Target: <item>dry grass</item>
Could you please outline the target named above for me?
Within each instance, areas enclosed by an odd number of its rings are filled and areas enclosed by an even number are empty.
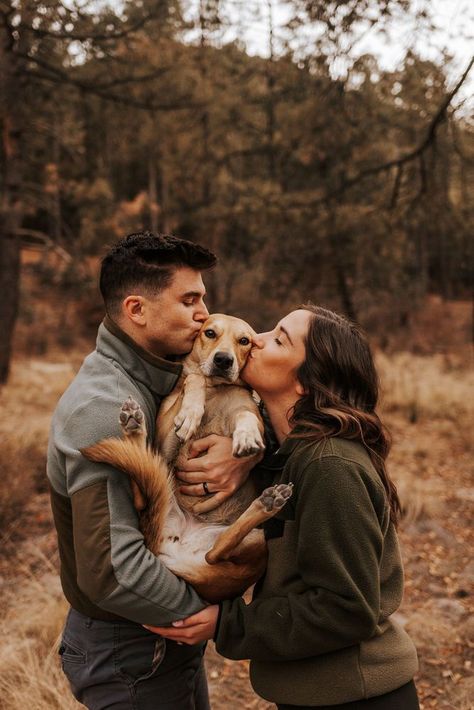
[[[0,489],[0,538],[18,524],[25,501],[31,497],[42,483],[40,478],[44,475],[45,459],[44,437],[42,431],[29,430],[19,433],[19,439],[16,434],[2,434],[1,454],[2,458],[2,476],[4,483]]]
[[[28,707],[38,710],[74,710],[82,706],[75,702],[70,693],[66,680],[61,671],[57,651],[61,631],[67,607],[61,591],[56,570],[38,548],[31,548],[14,560],[18,572],[23,572],[21,586],[3,596],[4,610],[0,624],[0,631],[3,642],[0,648],[0,663],[2,670],[0,677],[0,691],[1,707],[7,710],[24,710]],[[33,566],[40,569],[35,574],[31,571]]]
[[[9,383],[0,393],[3,412],[9,413],[0,420],[2,475],[4,483],[0,488],[0,539],[9,534],[21,523],[20,514],[25,502],[36,492],[44,491],[46,487],[45,471],[47,442],[50,418],[56,402],[74,375],[74,371],[70,363],[48,363],[37,360],[22,360],[14,365]]]
[[[442,498],[443,481],[430,479],[429,486],[423,474],[435,457],[441,457],[441,452],[454,448],[470,451],[473,443],[472,430],[474,423],[474,370],[468,367],[468,357],[440,355],[419,356],[406,352],[400,352],[388,356],[382,352],[377,352],[376,360],[381,382],[381,409],[383,418],[388,421],[392,430],[395,445],[389,460],[391,471],[394,475],[402,505],[406,524],[414,522],[423,516],[430,517],[439,515]],[[434,436],[428,441],[423,441],[418,433],[410,436],[409,426],[417,423],[429,427]]]
[[[397,411],[403,413],[411,423],[428,418],[457,420],[468,429],[469,422],[473,423],[474,407],[474,369],[469,369],[460,357],[441,355],[419,356],[406,352],[401,352],[388,356],[379,351],[376,357],[377,366],[381,377],[383,409],[387,412]]]
[[[422,665],[418,681],[423,709],[469,710],[473,689],[470,679],[468,620],[469,550],[474,542],[466,531],[472,482],[469,465],[468,418],[472,415],[467,394],[474,377],[459,363],[440,356],[422,357],[400,353],[390,357],[377,355],[384,393],[384,412],[395,439],[390,467],[411,517],[404,522],[401,533],[407,576],[405,601],[400,613],[417,645]],[[3,560],[0,557],[0,615],[1,647],[0,706],[6,710],[60,710],[72,710],[80,707],[72,698],[60,668],[56,648],[66,609],[59,587],[54,537],[45,493],[34,493],[44,490],[44,457],[50,417],[56,401],[75,373],[81,357],[76,353],[67,363],[25,359],[15,363],[10,383],[1,393],[2,408],[10,414],[0,422],[0,450],[4,467],[3,484],[0,494],[0,510],[4,523],[1,531]],[[266,708],[271,706],[256,697],[248,684],[246,663],[235,663],[219,658],[211,647],[206,655],[213,709]]]
[[[37,534],[40,530],[39,519],[51,529],[49,510],[43,510],[44,495],[39,495],[46,487],[45,465],[47,440],[51,414],[58,399],[74,375],[74,368],[67,362],[54,363],[26,359],[15,362],[8,385],[0,392],[2,408],[10,414],[0,421],[0,432],[3,484],[0,489],[0,536],[3,555],[0,573],[1,606],[0,629],[2,641],[0,648],[0,706],[6,710],[23,710],[28,707],[37,710],[71,710],[82,707],[74,701],[60,667],[57,654],[57,644],[67,605],[61,592],[56,567],[42,551],[43,539]],[[38,545],[34,547],[27,537],[29,531],[32,541],[38,535]],[[41,500],[41,506],[34,506],[35,500]]]

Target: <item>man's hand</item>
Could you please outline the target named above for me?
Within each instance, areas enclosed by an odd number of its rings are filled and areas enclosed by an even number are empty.
[[[194,506],[193,510],[197,513],[207,512],[214,509],[233,494],[247,480],[250,470],[261,460],[263,453],[243,458],[235,458],[232,454],[232,438],[213,435],[193,442],[189,450],[190,459],[178,458],[176,469],[176,476],[182,484],[179,488],[180,492],[186,495],[202,497],[207,491],[215,495]]]
[[[164,627],[144,626],[150,631],[158,634],[166,638],[182,644],[194,645],[214,637],[220,607],[216,604],[207,607],[201,611],[185,619],[174,622],[171,627]]]

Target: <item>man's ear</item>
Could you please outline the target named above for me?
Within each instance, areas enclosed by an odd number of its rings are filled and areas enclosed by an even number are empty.
[[[126,297],[122,303],[122,311],[125,317],[137,325],[141,326],[146,324],[144,301],[144,297],[137,295],[131,295]]]

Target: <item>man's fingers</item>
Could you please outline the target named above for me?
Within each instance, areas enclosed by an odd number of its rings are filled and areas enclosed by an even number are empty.
[[[185,495],[192,496],[202,496],[206,495],[206,491],[202,483],[198,483],[196,484],[188,485],[184,485],[179,487],[179,492]],[[212,492],[207,485],[207,492],[211,493]]]
[[[232,495],[232,491],[220,491],[214,495],[210,498],[200,502],[196,503],[193,507],[193,512],[200,514],[208,512],[216,508],[231,495]]]
[[[206,457],[199,457],[185,460],[179,460],[177,463],[177,474],[178,476],[183,472],[188,473],[199,473],[200,477],[207,467]]]
[[[191,616],[180,620],[175,621],[171,627],[162,627],[144,626],[149,630],[171,640],[189,645],[193,645],[213,637],[215,631],[219,609],[218,605],[210,605]]]
[[[148,629],[149,630],[166,638],[174,641],[187,643],[189,639],[189,631],[184,631],[184,633],[182,629],[175,629],[168,627],[161,628],[159,627],[153,627]]]
[[[201,471],[176,471],[175,475],[177,479],[185,484],[191,485],[196,484],[201,484],[206,478]]]
[[[207,623],[207,619],[204,619],[203,616],[204,609],[197,613],[186,618],[172,623],[173,628],[181,629],[196,626],[202,625]]]
[[[163,635],[170,631],[174,631],[174,627],[161,627],[157,626],[147,625],[144,624],[143,627],[147,629],[148,631],[161,635]]]
[[[210,435],[204,438],[196,440],[192,442],[188,452],[190,458],[197,457],[204,452],[207,451],[212,444],[215,443],[215,435]]]

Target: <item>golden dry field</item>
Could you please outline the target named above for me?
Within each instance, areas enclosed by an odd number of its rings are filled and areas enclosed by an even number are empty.
[[[472,408],[474,376],[466,357],[441,355],[417,356],[402,352],[388,356],[380,353],[377,358],[383,386],[383,411],[395,441],[391,456],[391,472],[399,487],[406,513],[400,534],[406,571],[406,596],[398,615],[417,645],[420,661],[418,684],[422,709],[469,710],[474,702],[473,652],[474,644],[473,590],[474,564],[472,557],[474,534],[470,524],[474,494],[472,475]],[[49,506],[44,467],[49,420],[55,403],[81,363],[82,352],[62,353],[58,351],[31,358],[23,356],[15,361],[9,383],[0,394],[3,416],[0,425],[3,482],[0,491],[0,637],[0,706],[6,710],[66,710],[82,707],[72,700],[59,669],[56,648],[66,606],[62,599],[57,572],[57,553]],[[246,663],[231,662],[217,656],[211,643],[206,656],[213,710],[274,707],[256,698],[248,684]]]

